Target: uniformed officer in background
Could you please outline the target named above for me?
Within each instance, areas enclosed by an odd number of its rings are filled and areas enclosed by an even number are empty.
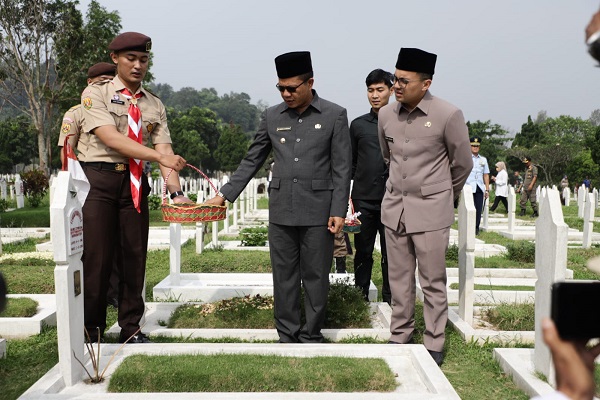
[[[185,159],[173,153],[165,108],[160,100],[141,86],[148,69],[151,38],[135,31],[119,34],[109,45],[112,60],[117,65],[117,76],[112,80],[88,86],[82,94],[83,125],[78,147],[78,157],[92,187],[83,207],[84,250],[82,258],[84,271],[84,312],[85,326],[93,341],[99,340],[95,331],[99,327],[101,337],[106,327],[106,295],[115,249],[119,249],[115,239],[120,236],[120,249],[123,268],[120,273],[118,322],[121,328],[119,341],[124,342],[131,337],[130,343],[145,343],[149,341],[146,335],[139,331],[139,323],[145,310],[143,289],[144,285],[149,223],[148,196],[150,189],[145,175],[136,167],[139,160],[158,162],[165,178],[171,169],[178,171],[186,165]],[[182,194],[177,173],[172,173],[166,186],[175,203],[190,202]],[[129,126],[140,128],[141,143],[129,137]],[[148,140],[152,142],[154,148],[146,147]],[[129,124],[128,117],[137,122]]]
[[[351,150],[346,109],[319,97],[313,87],[314,81],[310,52],[303,51],[283,54],[275,59],[278,81],[277,88],[281,93],[283,102],[266,110],[262,116],[258,130],[247,154],[229,182],[221,188],[221,192],[207,203],[221,205],[227,200],[234,201],[263,164],[273,149],[274,161],[269,189],[269,244],[274,286],[274,308],[276,328],[282,343],[304,342],[323,342],[321,330],[324,322],[329,286],[329,271],[332,263],[334,234],[343,228],[348,205],[351,163]],[[306,324],[301,326],[300,291],[301,281],[304,288]]]
[[[479,235],[481,218],[484,203],[489,197],[489,178],[490,170],[487,158],[479,154],[481,143],[481,138],[476,136],[470,138],[473,167],[468,177],[465,185],[470,187],[472,191],[474,203],[476,210],[476,235]]]
[[[381,219],[386,228],[389,279],[392,296],[391,344],[410,343],[413,339],[415,320],[415,274],[417,259],[419,267],[419,278],[425,299],[423,309],[425,324],[423,343],[437,364],[441,365],[444,358],[445,328],[448,316],[448,306],[446,288],[447,277],[445,256],[449,241],[450,226],[454,221],[454,200],[458,198],[473,165],[469,148],[469,137],[463,114],[457,107],[431,94],[429,88],[432,82],[437,55],[415,48],[402,48],[398,56],[393,87],[397,103],[389,104],[380,110],[378,128],[379,140],[384,160],[389,166],[389,175],[381,208]]]
[[[524,179],[522,187],[520,203],[520,208],[521,210],[519,216],[525,216],[527,203],[529,201],[533,210],[532,217],[538,217],[537,192],[536,194],[538,170],[536,166],[531,163],[531,158],[528,156],[524,156],[522,160],[526,167]]]
[[[58,145],[61,149],[60,154],[61,162],[64,162],[64,155],[62,149],[65,143],[65,138],[69,135],[69,143],[73,149],[76,149],[81,134],[82,118],[82,112],[81,105],[80,103],[70,108],[64,115],[59,136]],[[89,67],[87,73],[87,86],[98,82],[112,80],[116,73],[116,65],[108,62],[100,62]]]

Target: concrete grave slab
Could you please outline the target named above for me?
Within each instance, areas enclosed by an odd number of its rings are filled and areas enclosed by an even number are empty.
[[[136,400],[171,399],[175,397],[179,399],[234,399],[238,400],[252,399],[279,400],[283,398],[295,400],[393,400],[409,399],[416,400],[424,400],[461,399],[439,368],[432,359],[423,345],[399,345],[311,344],[189,344],[160,344],[126,345],[107,370],[107,379],[99,385],[91,385],[81,382],[66,388],[56,366],[52,369],[22,395],[20,399],[78,399],[82,400],[97,399],[119,399]],[[224,354],[267,354],[296,357],[339,356],[357,358],[382,358],[397,376],[398,388],[393,392],[335,393],[313,393],[309,392],[295,393],[130,393],[115,394],[106,392],[111,375],[127,356],[137,354],[169,355],[182,354]],[[106,344],[101,347],[100,368],[104,368],[109,359],[118,348],[118,344]]]
[[[44,325],[51,326],[56,326],[56,298],[54,294],[10,294],[6,297],[11,298],[27,297],[39,303],[37,312],[34,316],[26,318],[18,318],[6,317],[0,318],[0,336],[6,338],[22,338],[40,334]]]
[[[181,273],[179,285],[172,285],[170,276],[166,277],[153,288],[153,297],[155,301],[176,301],[180,302],[191,301],[212,302],[224,299],[249,295],[253,296],[259,294],[273,296],[273,279],[271,273]],[[354,283],[354,274],[330,274],[330,282],[346,279]],[[369,291],[369,301],[377,301],[377,288],[371,281]]]
[[[195,338],[236,338],[247,341],[270,340],[278,340],[279,338],[275,329],[171,329],[164,326],[176,308],[185,303],[146,303],[145,324],[142,332],[152,336]],[[386,302],[380,303],[370,303],[372,319],[372,328],[358,329],[323,329],[322,333],[328,340],[337,341],[354,337],[369,337],[379,340],[389,340],[390,334],[391,308]],[[121,328],[115,323],[105,334],[118,336]]]

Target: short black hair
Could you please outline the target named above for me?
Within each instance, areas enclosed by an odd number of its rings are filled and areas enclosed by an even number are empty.
[[[390,89],[393,85],[394,80],[393,75],[389,72],[385,71],[381,69],[376,69],[371,71],[366,78],[366,85],[367,87],[374,84],[383,83],[387,85]]]
[[[419,75],[422,80],[431,80],[433,79],[433,75],[429,73],[425,73],[419,72]]]
[[[309,79],[314,77],[314,72],[313,71],[297,76],[303,81],[308,81]]]

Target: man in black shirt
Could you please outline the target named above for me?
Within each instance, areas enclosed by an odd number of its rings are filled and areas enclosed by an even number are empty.
[[[381,263],[383,279],[382,296],[384,302],[391,303],[391,294],[389,285],[384,226],[381,222],[381,204],[385,189],[388,172],[382,156],[378,138],[378,115],[379,109],[387,104],[392,93],[391,89],[393,82],[392,74],[377,68],[367,76],[366,81],[368,99],[371,106],[371,111],[353,120],[350,127],[350,132],[352,148],[352,175],[354,182],[351,196],[355,212],[360,212],[361,230],[355,237],[356,254],[354,263],[355,275],[355,285],[361,288],[367,301],[373,263],[373,253],[377,231],[380,235],[381,255]]]

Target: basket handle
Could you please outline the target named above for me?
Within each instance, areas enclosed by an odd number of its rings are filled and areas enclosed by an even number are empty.
[[[191,168],[197,171],[201,176],[205,178],[210,185],[216,194],[218,191],[217,189],[207,175],[204,174],[201,170],[190,164],[186,164],[186,166]],[[163,188],[162,192],[163,204],[166,204],[166,191],[168,180],[170,176],[173,171],[171,168],[165,179],[164,180]]]

